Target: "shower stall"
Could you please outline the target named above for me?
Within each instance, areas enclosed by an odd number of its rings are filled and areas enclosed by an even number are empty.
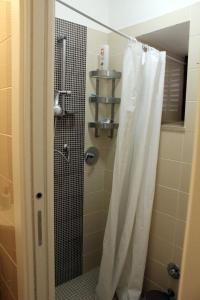
[[[111,187],[104,184],[104,180],[107,173],[111,173],[113,166],[116,136],[118,126],[116,113],[120,102],[120,97],[115,95],[116,85],[121,79],[121,72],[113,70],[98,70],[97,49],[91,51],[89,41],[92,36],[92,31],[86,27],[60,18],[55,18],[55,54],[54,77],[54,207],[55,273],[56,299],[94,299],[95,289],[97,284],[103,241],[106,220],[108,209]],[[109,162],[105,155],[106,149],[112,156]],[[97,48],[101,47],[101,40],[97,42]],[[99,33],[95,30],[94,34],[98,37]]]
[[[130,299],[139,300],[142,294],[147,254],[156,179],[156,169],[158,156],[160,129],[164,88],[165,60],[165,53],[147,45],[96,20],[62,1],[58,0],[60,4],[112,31],[110,35],[67,20],[68,19],[57,16],[55,20],[54,98],[53,102],[54,120],[54,247],[56,300],[97,299],[101,300],[124,299],[130,295]],[[119,38],[128,40],[128,47],[121,46],[121,42],[117,42],[123,50],[118,55],[111,41],[116,34]],[[102,55],[111,46],[109,68],[102,67]],[[175,264],[169,264],[168,273],[179,272],[179,267]],[[173,293],[169,294],[158,291],[154,294],[169,299]],[[174,82],[183,77],[178,74]],[[179,100],[184,94],[180,92]],[[170,102],[172,96],[168,95]]]

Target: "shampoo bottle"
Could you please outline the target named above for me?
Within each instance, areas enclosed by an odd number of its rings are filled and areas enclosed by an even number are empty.
[[[101,49],[100,47],[99,63],[100,67],[99,65],[100,70],[108,70],[109,68],[109,45],[105,44],[107,45],[102,45]]]

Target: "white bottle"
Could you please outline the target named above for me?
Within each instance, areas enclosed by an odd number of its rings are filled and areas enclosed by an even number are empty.
[[[100,70],[108,70],[109,68],[109,45],[105,44],[106,45],[102,45],[100,49],[99,62],[99,66]]]

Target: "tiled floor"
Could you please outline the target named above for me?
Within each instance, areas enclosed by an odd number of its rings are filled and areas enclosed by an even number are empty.
[[[95,269],[74,279],[66,283],[61,285],[56,288],[56,300],[94,300],[95,298],[95,289],[97,284],[98,276],[98,269]]]
[[[56,300],[95,300],[95,289],[97,284],[98,278],[98,273],[99,269],[95,269],[78,277],[66,283],[61,285],[56,288]],[[117,299],[116,295],[113,299],[113,300],[117,300]]]

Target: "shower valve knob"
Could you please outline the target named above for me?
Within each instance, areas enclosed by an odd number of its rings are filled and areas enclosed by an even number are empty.
[[[91,165],[97,164],[96,163],[98,159],[99,155],[98,149],[94,147],[89,147],[91,148],[88,148],[85,154],[85,160],[86,164]]]
[[[180,270],[179,266],[178,266],[174,263],[169,263],[167,267],[168,274],[174,279],[179,279],[180,277]]]

